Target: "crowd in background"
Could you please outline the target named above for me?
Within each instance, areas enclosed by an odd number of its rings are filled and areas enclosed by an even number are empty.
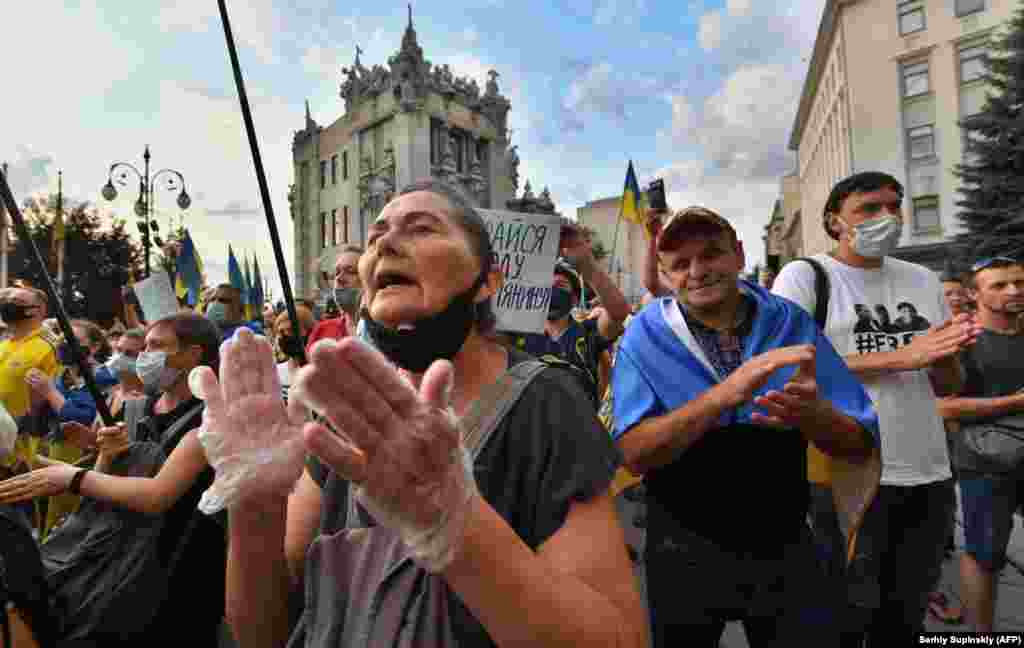
[[[240,646],[351,646],[368,637],[382,645],[717,645],[725,622],[743,620],[750,645],[888,646],[894,633],[920,632],[926,613],[992,630],[997,576],[1021,500],[1020,445],[985,446],[979,429],[1024,427],[1024,382],[1021,378],[1024,264],[1008,257],[976,258],[964,274],[941,276],[890,256],[902,225],[903,189],[894,178],[869,172],[844,180],[833,189],[822,222],[837,251],[789,264],[767,288],[741,279],[747,260],[731,220],[703,207],[649,212],[644,300],[631,305],[595,258],[591,243],[579,229],[564,228],[543,332],[497,331],[491,298],[503,285],[481,217],[459,191],[438,182],[419,183],[398,194],[370,227],[367,246],[340,249],[324,293],[296,301],[294,324],[284,304],[264,304],[247,320],[240,292],[227,283],[204,291],[197,305],[149,323],[129,290],[125,322],[106,329],[84,319],[69,322],[83,357],[78,363],[41,290],[19,283],[0,292],[0,472],[0,516],[30,530],[39,548],[38,568],[13,594],[20,622],[33,629],[38,645],[125,646],[154,638],[219,646],[227,626]],[[956,519],[955,477],[959,482],[966,541],[961,563],[963,612],[934,590]],[[615,495],[645,504],[646,551],[628,547],[615,505]],[[646,568],[646,602],[634,577],[637,563]]]

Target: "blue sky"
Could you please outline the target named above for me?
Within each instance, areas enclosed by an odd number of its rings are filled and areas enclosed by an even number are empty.
[[[487,69],[497,69],[502,90],[512,101],[510,124],[521,159],[520,176],[538,190],[548,185],[559,210],[571,216],[585,201],[620,193],[628,159],[634,159],[641,184],[663,175],[672,207],[701,203],[720,211],[737,225],[751,265],[763,256],[762,234],[782,175],[793,163],[785,148],[824,0],[445,0],[413,3],[414,24],[427,59],[485,83]],[[265,272],[274,264],[227,55],[215,0],[145,1],[35,0],[19,4],[16,26],[0,42],[6,81],[19,100],[6,103],[0,129],[0,160],[11,163],[10,180],[18,198],[56,189],[57,168],[63,169],[66,193],[73,199],[93,202],[121,217],[129,217],[136,191],[128,188],[111,204],[99,196],[110,163],[123,160],[140,165],[143,146],[151,145],[154,169],[169,167],[182,171],[194,200],[185,217],[213,282],[226,278],[227,245],[259,255]],[[306,98],[318,123],[330,124],[343,113],[338,87],[341,67],[352,63],[356,43],[362,48],[364,65],[381,64],[398,49],[408,16],[405,2],[310,0],[229,0],[228,4],[287,259],[292,264],[292,230],[285,199],[292,176],[290,144],[294,130],[302,128]],[[155,198],[160,225],[179,217],[173,193],[162,192]]]

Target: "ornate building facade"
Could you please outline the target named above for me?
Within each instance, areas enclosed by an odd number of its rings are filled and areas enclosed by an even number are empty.
[[[457,77],[448,65],[432,66],[418,43],[410,7],[409,20],[399,51],[388,59],[387,66],[363,67],[358,46],[353,66],[343,68],[340,95],[345,103],[345,114],[325,128],[314,122],[307,103],[305,128],[295,133],[293,144],[294,183],[288,193],[295,240],[296,295],[311,296],[331,274],[337,250],[347,245],[365,246],[367,227],[399,188],[415,180],[436,177],[461,186],[483,208],[501,208],[514,199],[518,189],[518,154],[515,146],[510,146],[507,119],[511,104],[499,89],[499,74],[492,69],[482,91],[476,79]]]

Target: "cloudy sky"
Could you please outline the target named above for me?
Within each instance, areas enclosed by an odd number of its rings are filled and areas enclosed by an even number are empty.
[[[510,124],[521,158],[520,175],[538,190],[547,184],[560,211],[571,216],[585,201],[620,194],[627,161],[634,159],[641,184],[664,176],[672,207],[706,203],[738,224],[751,265],[763,257],[761,238],[781,177],[793,164],[785,149],[824,0],[422,0],[413,4],[415,26],[427,59],[485,83],[488,68],[499,70],[502,90],[512,101]],[[151,145],[153,170],[171,167],[183,172],[194,203],[184,215],[213,282],[226,278],[227,246],[259,255],[263,268],[273,268],[273,258],[215,0],[36,0],[22,4],[0,43],[6,97],[0,129],[0,161],[10,162],[10,181],[17,197],[56,190],[58,168],[63,170],[65,192],[71,199],[94,202],[127,219],[138,190],[126,187],[112,204],[99,196],[110,163],[127,160],[141,167],[143,146]],[[351,63],[358,43],[364,65],[381,64],[398,49],[408,13],[404,2],[373,0],[229,0],[228,4],[286,257],[292,263],[292,229],[285,200],[292,175],[290,144],[294,131],[303,127],[305,98],[319,124],[330,124],[343,113],[343,101],[337,96],[341,67]],[[172,192],[155,197],[160,227],[179,216]]]

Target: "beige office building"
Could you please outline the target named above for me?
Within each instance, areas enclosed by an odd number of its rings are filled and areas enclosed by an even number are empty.
[[[456,77],[448,65],[434,66],[425,58],[414,29],[410,10],[409,23],[398,52],[383,66],[363,67],[358,49],[353,67],[344,69],[340,93],[345,102],[345,113],[326,128],[318,125],[307,110],[305,127],[295,134],[293,146],[294,179],[289,198],[295,237],[296,294],[309,296],[325,285],[325,274],[332,272],[336,250],[347,244],[365,247],[367,226],[398,189],[413,181],[433,176],[461,186],[483,208],[502,208],[516,196],[519,160],[515,146],[510,148],[507,118],[511,103],[499,92],[498,73],[492,70],[483,90],[476,79]]]
[[[642,264],[648,248],[647,239],[641,226],[624,220],[619,219],[621,195],[592,201],[577,209],[577,222],[581,225],[592,228],[610,256],[601,261],[604,270],[609,271],[610,276],[630,303],[638,303],[645,292],[642,282]],[[614,249],[614,262],[610,260]]]
[[[959,182],[952,171],[963,155],[963,135],[957,121],[982,109],[986,86],[981,78],[983,57],[996,29],[1010,18],[1016,4],[1008,0],[827,0],[789,145],[797,153],[804,255],[827,251],[834,245],[822,229],[822,211],[832,184],[853,173],[870,170],[886,171],[901,180],[908,191],[905,206],[906,224],[898,256],[935,268],[942,267],[946,241],[960,229],[956,219]]]

